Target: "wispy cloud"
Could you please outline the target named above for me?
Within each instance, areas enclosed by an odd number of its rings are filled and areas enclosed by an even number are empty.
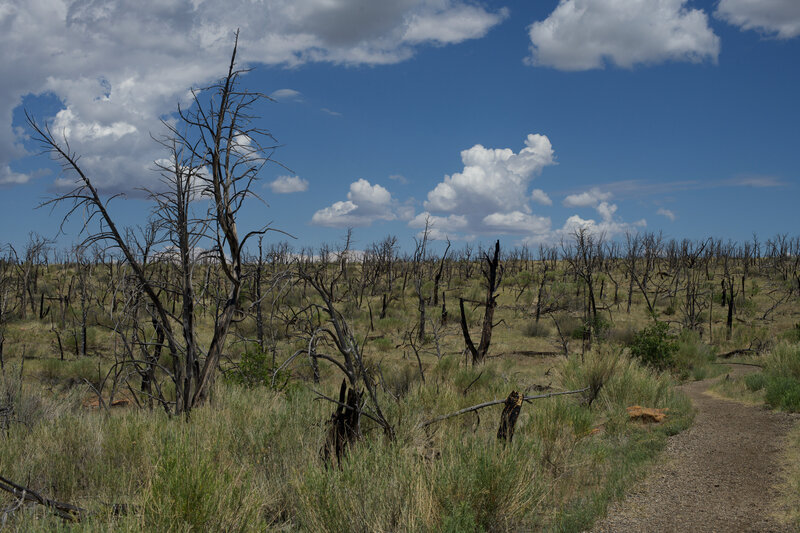
[[[322,109],[321,107],[321,111],[332,116],[339,117],[343,116],[342,113],[323,107]]]
[[[676,218],[676,216],[674,212],[668,209],[663,208],[659,208],[656,213],[659,215],[663,216],[670,220],[674,222]]]
[[[291,101],[302,102],[303,100],[302,94],[298,91],[293,89],[288,88],[284,88],[275,91],[269,95],[273,99],[281,101]]]
[[[666,182],[661,182],[646,180],[626,180],[607,183],[598,185],[598,188],[613,194],[615,198],[623,199],[630,198],[638,198],[656,195],[662,195],[677,192],[697,190],[704,190],[733,187],[773,188],[790,186],[788,182],[777,177],[771,176],[750,175],[731,178],[712,180],[681,180]],[[561,192],[575,194],[575,190]]]

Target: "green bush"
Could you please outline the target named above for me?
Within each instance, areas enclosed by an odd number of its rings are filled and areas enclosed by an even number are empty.
[[[795,412],[800,412],[800,344],[792,344],[784,342],[779,344],[770,352],[765,361],[764,375],[766,376],[765,393],[765,401],[772,408]]]
[[[703,379],[708,373],[708,366],[715,360],[716,356],[713,348],[703,342],[698,333],[688,329],[682,331],[675,342],[675,348],[673,360],[673,369],[679,374],[681,378],[685,378],[691,375],[697,379]]]
[[[264,385],[271,382],[272,374],[272,369],[270,360],[267,353],[256,349],[245,351],[242,355],[237,370],[231,374],[233,382],[249,386]]]
[[[768,381],[766,385],[765,396],[765,401],[770,407],[787,411],[796,412],[800,411],[800,381],[788,376],[772,376]]]
[[[749,374],[744,377],[744,381],[746,386],[750,391],[755,392],[759,391],[765,388],[769,380],[765,374],[758,372],[759,373]]]
[[[674,336],[670,335],[668,324],[664,322],[655,322],[653,325],[645,328],[636,334],[630,346],[632,356],[640,359],[646,364],[657,369],[662,370],[670,368],[674,365],[674,355],[678,348]]]

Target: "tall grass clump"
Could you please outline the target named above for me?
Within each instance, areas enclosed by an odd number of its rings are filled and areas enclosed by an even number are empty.
[[[793,412],[800,412],[800,344],[793,344],[782,342],[775,347],[766,358],[765,362],[764,373],[767,379],[765,389],[765,401],[772,408]]]
[[[680,333],[675,341],[675,347],[673,355],[673,369],[681,379],[687,379],[690,375],[696,380],[704,379],[710,372],[709,366],[715,361],[716,355],[714,349],[706,343],[704,343],[697,332],[686,329]]]

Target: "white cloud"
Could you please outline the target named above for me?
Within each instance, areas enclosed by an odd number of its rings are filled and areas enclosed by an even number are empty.
[[[341,117],[342,113],[323,107],[324,108],[320,108],[321,111],[329,115],[336,117]]]
[[[504,233],[543,234],[549,232],[551,224],[550,218],[519,212],[521,211],[515,211],[508,213],[493,213],[484,217],[482,222],[488,230]]]
[[[497,13],[489,13],[481,8],[471,5],[462,5],[444,13],[422,13],[411,17],[404,36],[405,41],[412,43],[431,41],[441,44],[448,44],[459,43],[465,40],[483,37],[489,29],[508,17],[508,11],[505,7]]]
[[[393,174],[389,176],[389,179],[396,181],[404,185],[408,184],[409,182],[407,178],[400,174]]]
[[[565,207],[594,207],[603,202],[611,198],[611,193],[601,191],[601,190],[596,187],[579,194],[573,194],[566,196],[562,203]]]
[[[656,213],[660,215],[665,217],[671,221],[675,221],[676,220],[676,216],[674,212],[668,209],[663,208],[659,208]]]
[[[274,92],[269,95],[272,99],[279,100],[288,100],[302,102],[302,94],[298,91],[293,89],[285,88],[274,91]]]
[[[408,211],[407,205],[396,209],[392,197],[388,190],[378,184],[372,185],[364,178],[351,183],[347,201],[338,201],[330,206],[317,211],[313,216],[311,223],[317,225],[333,227],[362,226],[370,226],[374,221],[385,220],[408,219],[412,216]]]
[[[567,218],[563,227],[555,231],[549,236],[551,241],[555,241],[562,238],[568,240],[575,234],[578,229],[583,228],[596,235],[602,235],[606,238],[610,239],[628,232],[636,232],[640,228],[646,227],[647,223],[645,219],[641,219],[633,223],[627,223],[620,220],[606,219],[599,221],[592,219],[584,219],[577,215],[573,215]],[[535,239],[531,242],[541,242]]]
[[[536,203],[543,205],[548,206],[552,205],[552,200],[543,190],[539,189],[534,189],[531,193],[531,200]]]
[[[562,203],[568,207],[588,207],[597,210],[599,220],[584,219],[577,215],[569,216],[562,227],[553,228],[551,218],[533,212],[528,202],[532,201],[543,205],[552,205],[551,197],[540,188],[527,192],[531,179],[546,166],[555,164],[554,151],[546,135],[527,135],[526,147],[516,154],[510,149],[490,149],[477,145],[461,153],[464,168],[461,172],[446,176],[428,195],[424,205],[426,210],[409,221],[408,227],[423,229],[427,220],[431,225],[429,238],[472,239],[479,235],[516,235],[519,243],[534,244],[545,242],[553,243],[570,234],[578,227],[585,227],[611,237],[647,224],[643,219],[632,224],[624,221],[617,215],[618,206],[609,202],[613,194],[595,187],[581,193],[567,196]]]
[[[447,238],[456,239],[463,238],[462,232],[468,229],[469,223],[466,216],[460,215],[450,215],[446,217],[432,215],[428,212],[422,212],[410,220],[408,224],[409,227],[423,230],[428,223],[428,238],[435,240],[446,240]]]
[[[466,0],[399,0],[391,3],[368,0],[245,0],[216,1],[178,0],[167,2],[159,0],[30,0],[0,4],[0,116],[0,182],[19,182],[30,178],[12,171],[8,165],[25,154],[18,135],[12,128],[13,110],[21,104],[23,96],[51,93],[64,104],[56,119],[59,125],[70,131],[72,148],[83,157],[81,162],[100,188],[111,191],[158,184],[157,176],[148,170],[163,152],[149,137],[163,133],[160,119],[175,111],[176,102],[188,103],[188,88],[207,84],[226,72],[234,30],[241,28],[239,59],[243,64],[295,65],[312,62],[358,65],[396,63],[410,58],[422,44],[442,45],[480,37],[505,17],[505,11],[492,12]],[[299,97],[289,89],[278,89],[276,97]]]
[[[790,39],[800,35],[800,2],[793,0],[720,0],[714,16],[739,27],[744,30],[753,30],[782,39]]]
[[[298,176],[280,176],[268,184],[273,193],[280,194],[286,194],[291,193],[304,192],[308,190],[309,185],[308,181]]]
[[[708,17],[704,11],[686,7],[687,0],[561,0],[556,8],[545,20],[535,22],[530,26],[531,54],[528,60],[531,64],[572,71],[602,68],[608,63],[627,69],[639,64],[649,64],[667,61],[684,61],[699,62],[705,60],[717,61],[721,43],[708,24]]]
[[[517,155],[510,149],[488,149],[478,144],[460,153],[464,167],[463,171],[445,177],[427,196],[425,206],[427,210],[460,213],[469,213],[482,216],[496,211],[521,209],[529,212],[526,202],[528,195],[526,191],[529,181],[546,166],[554,164],[555,160],[554,153],[549,139],[545,135],[531,134],[526,137],[525,146]]]

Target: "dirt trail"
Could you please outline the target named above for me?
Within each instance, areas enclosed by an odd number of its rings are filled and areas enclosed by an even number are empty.
[[[624,500],[611,506],[607,517],[597,523],[592,532],[781,532],[794,530],[780,524],[773,517],[777,495],[775,483],[779,481],[779,455],[787,433],[798,417],[713,397],[705,393],[712,380],[707,380],[686,385],[681,388],[691,399],[696,410],[695,422],[691,428],[671,438],[661,463],[653,467],[648,477],[632,489]],[[748,372],[747,367],[737,367],[732,371],[738,375]]]

